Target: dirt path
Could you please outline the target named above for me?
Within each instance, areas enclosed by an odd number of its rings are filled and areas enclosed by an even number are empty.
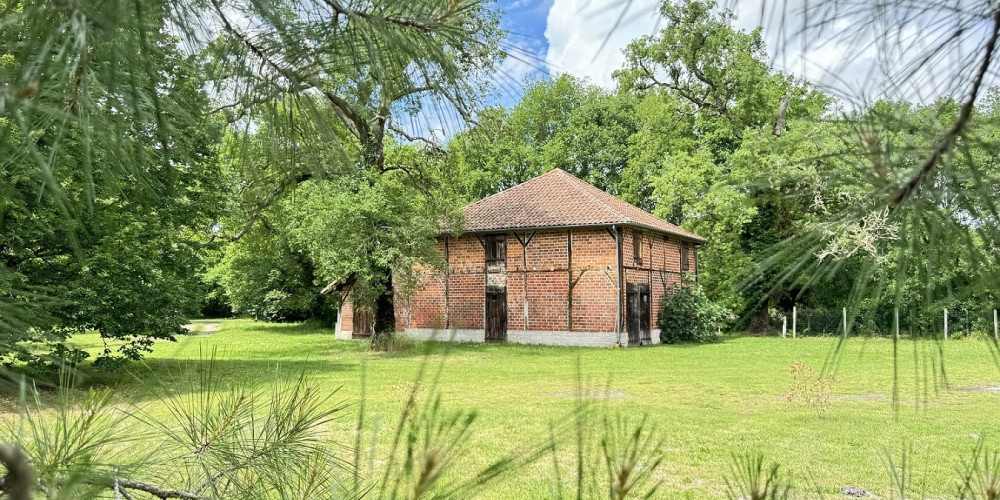
[[[197,335],[206,335],[220,331],[221,322],[203,322],[201,323],[192,323],[184,325],[184,327],[187,331]]]

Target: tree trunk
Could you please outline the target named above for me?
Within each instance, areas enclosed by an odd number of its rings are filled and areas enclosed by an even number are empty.
[[[769,332],[771,326],[769,313],[770,297],[762,302],[757,310],[750,319],[749,328],[749,332],[753,334],[765,334]]]
[[[373,314],[374,328],[373,336],[378,336],[383,333],[395,331],[395,320],[392,273],[390,269],[384,269],[385,277],[384,281],[385,285],[385,291],[379,296],[375,297]]]

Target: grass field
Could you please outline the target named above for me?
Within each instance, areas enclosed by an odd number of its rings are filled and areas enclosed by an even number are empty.
[[[303,325],[279,325],[237,320],[223,322],[218,332],[186,335],[176,343],[160,342],[147,360],[128,369],[130,376],[97,374],[88,384],[112,386],[118,398],[139,405],[152,414],[162,410],[156,396],[168,386],[184,391],[183,367],[199,369],[214,352],[216,367],[225,381],[269,381],[303,372],[320,388],[338,392],[333,401],[357,402],[361,395],[359,380],[363,361],[367,366],[366,405],[370,426],[377,418],[386,429],[398,414],[407,388],[422,366],[441,367],[439,390],[448,408],[479,410],[467,456],[449,472],[456,476],[467,475],[509,451],[548,440],[549,424],[566,421],[574,410],[580,381],[600,389],[592,402],[602,410],[637,417],[645,413],[666,438],[666,460],[662,473],[664,498],[724,498],[733,453],[756,452],[781,465],[797,485],[813,484],[832,495],[848,484],[863,487],[884,498],[891,497],[887,456],[897,459],[909,447],[914,489],[934,498],[951,496],[957,483],[957,468],[981,437],[1000,449],[1000,388],[1000,373],[986,341],[954,340],[942,346],[948,389],[937,372],[938,344],[901,341],[898,372],[900,408],[895,412],[892,403],[893,371],[892,343],[884,339],[851,339],[840,353],[827,411],[786,400],[792,383],[789,366],[799,361],[819,370],[836,345],[836,339],[727,338],[715,344],[612,349],[437,343],[410,352],[369,354],[361,342],[337,341],[326,331]],[[486,498],[535,498],[547,496],[552,482],[552,459],[545,459],[499,482],[482,495]],[[335,439],[349,440],[357,406],[346,411],[331,431]],[[101,344],[96,335],[76,338],[78,345],[97,350]]]

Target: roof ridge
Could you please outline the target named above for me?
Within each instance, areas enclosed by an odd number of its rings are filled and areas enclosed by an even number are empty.
[[[705,242],[704,238],[664,220],[601,189],[560,168],[552,168],[543,174],[484,198],[463,208],[466,218],[465,229],[478,232],[507,230],[520,228],[557,227],[570,227],[582,225],[634,225],[682,237]]]
[[[490,199],[505,193],[509,191],[529,184],[544,177],[557,170],[564,173],[567,173],[560,168],[555,168],[540,175],[538,175],[526,181],[520,183],[487,196],[466,206],[476,206]]]
[[[572,187],[578,192],[586,196],[599,205],[604,210],[621,219],[623,222],[632,221],[630,217],[625,216],[612,208],[606,203],[598,199],[590,190],[591,189],[599,189],[572,175],[560,169],[560,171],[569,176],[574,182],[571,183]],[[586,187],[590,189],[583,189]]]

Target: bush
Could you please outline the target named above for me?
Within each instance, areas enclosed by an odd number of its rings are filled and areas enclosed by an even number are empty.
[[[661,302],[658,322],[661,343],[669,344],[680,342],[710,342],[715,340],[719,321],[723,319],[725,313],[724,309],[707,298],[702,288],[687,276],[680,284],[676,284],[664,294]]]
[[[380,352],[402,352],[413,351],[424,344],[421,340],[400,332],[387,331],[374,336],[371,338],[369,347],[371,351]]]

